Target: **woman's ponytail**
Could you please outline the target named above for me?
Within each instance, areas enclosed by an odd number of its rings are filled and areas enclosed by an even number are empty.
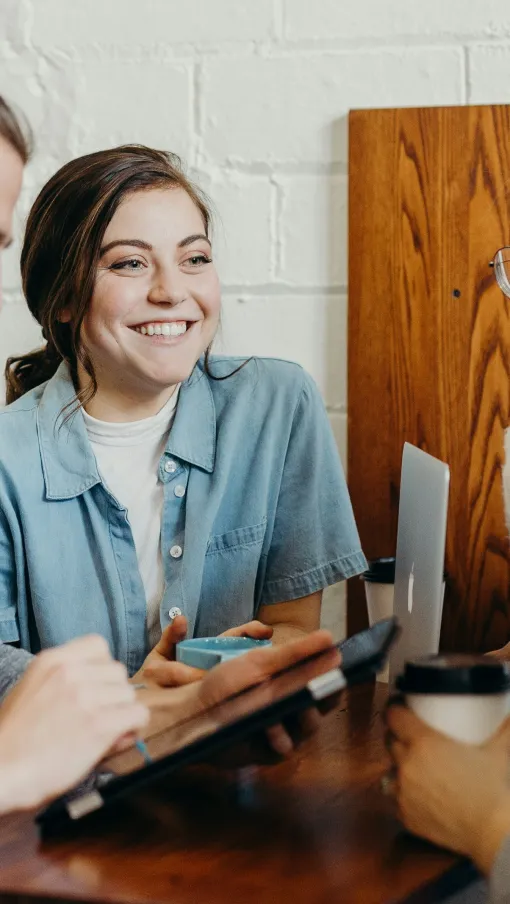
[[[6,398],[7,405],[13,402],[29,391],[50,379],[56,372],[61,362],[62,358],[53,344],[49,341],[44,347],[24,355],[9,357],[5,366]]]

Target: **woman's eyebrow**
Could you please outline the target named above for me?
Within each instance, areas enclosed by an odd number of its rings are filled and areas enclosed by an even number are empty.
[[[152,251],[153,247],[151,244],[139,239],[118,239],[110,242],[103,246],[100,251],[101,256],[116,246],[134,246],[148,251]],[[205,240],[211,247],[211,243],[208,237],[204,234],[192,234],[181,240],[178,244],[178,248],[183,248],[199,240]]]
[[[122,239],[120,240],[115,240],[103,246],[100,251],[100,254],[103,255],[112,248],[116,246],[123,245],[128,245],[140,248],[145,250],[152,251],[153,249],[152,245],[142,240],[134,239]]]
[[[181,248],[185,247],[194,242],[199,240],[203,240],[207,242],[211,247],[211,243],[207,235],[203,234],[192,234],[183,239],[178,243],[178,247]]]

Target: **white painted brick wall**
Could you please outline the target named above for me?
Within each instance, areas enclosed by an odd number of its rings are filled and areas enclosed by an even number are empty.
[[[347,112],[354,107],[510,102],[510,6],[506,0],[287,0],[197,0],[189,6],[175,0],[87,0],[0,0],[0,91],[25,110],[34,127],[38,151],[28,169],[19,214],[19,227],[37,190],[59,165],[74,155],[123,141],[154,143],[181,153],[215,202],[220,217],[215,229],[217,257],[224,286],[224,314],[218,348],[236,353],[273,355],[298,360],[313,374],[323,394],[342,456],[346,448],[346,300]],[[5,255],[3,277],[7,303],[0,324],[0,360],[33,347],[39,332],[23,305],[18,284],[19,242]],[[339,633],[338,593],[332,593],[324,618]]]

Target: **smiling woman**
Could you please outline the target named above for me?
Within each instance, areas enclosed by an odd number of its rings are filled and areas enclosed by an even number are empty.
[[[0,637],[34,651],[92,630],[104,635],[116,657],[125,662],[131,674],[142,672],[163,684],[196,678],[196,671],[173,661],[173,641],[189,631],[197,636],[229,631],[282,642],[319,626],[322,588],[365,569],[343,474],[322,401],[313,382],[299,366],[277,360],[211,357],[209,352],[220,316],[220,288],[211,245],[209,208],[202,193],[188,181],[176,156],[143,147],[127,146],[87,155],[64,166],[43,188],[30,213],[22,253],[23,286],[29,308],[42,327],[47,346],[29,355],[9,360],[6,373],[10,405],[0,416]]]
[[[100,249],[94,291],[82,323],[80,340],[92,365],[97,381],[96,391],[86,406],[89,413],[99,418],[121,421],[130,421],[156,414],[168,400],[176,386],[190,375],[197,361],[211,343],[217,328],[220,306],[219,280],[211,257],[211,244],[204,230],[203,216],[187,192],[181,188],[171,187],[134,193],[121,204],[106,229]],[[88,386],[85,365],[78,359],[78,380],[81,388]],[[70,304],[60,316],[63,323],[72,323],[73,311]],[[119,376],[122,372],[122,393],[119,393]]]

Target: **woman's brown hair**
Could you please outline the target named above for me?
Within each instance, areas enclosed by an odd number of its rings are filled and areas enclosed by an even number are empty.
[[[133,192],[158,188],[180,188],[188,193],[203,217],[205,232],[209,235],[211,215],[208,202],[204,194],[188,180],[176,155],[139,145],[127,145],[82,156],[64,165],[43,188],[33,205],[28,218],[21,256],[22,285],[29,309],[42,328],[46,346],[29,354],[8,359],[5,372],[8,404],[53,376],[62,360],[68,361],[76,386],[78,359],[90,377],[90,385],[77,394],[78,401],[85,406],[98,389],[91,361],[80,343],[80,330],[93,293],[97,266],[104,233],[120,203]],[[62,324],[61,318],[64,311],[72,311],[71,322]]]
[[[12,108],[8,105],[4,99],[0,96],[0,135],[18,154],[24,165],[28,162],[32,153],[32,134],[29,126],[27,122],[20,114],[16,114]]]

